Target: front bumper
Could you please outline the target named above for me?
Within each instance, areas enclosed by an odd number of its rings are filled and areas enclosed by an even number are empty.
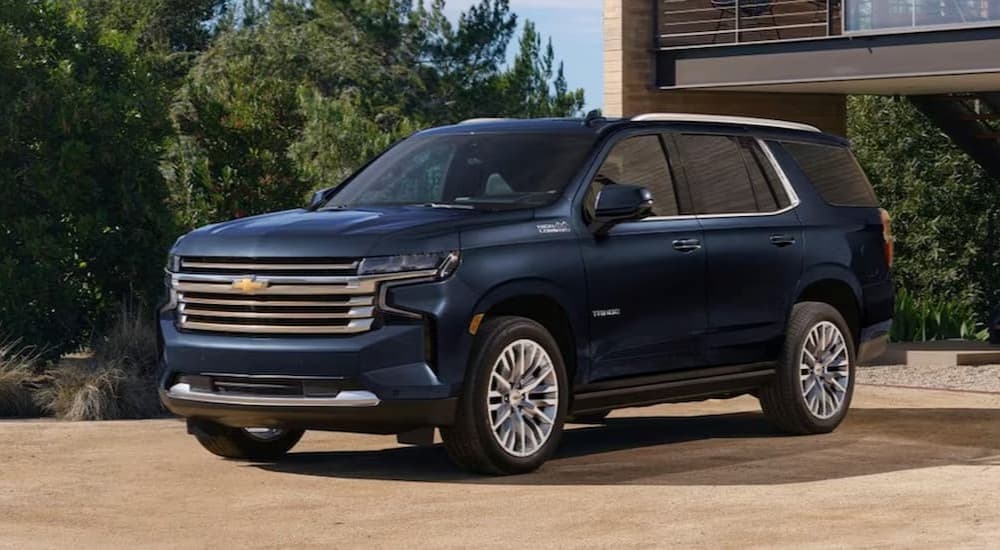
[[[430,426],[445,426],[453,424],[457,398],[425,400],[395,400],[381,401],[373,393],[366,391],[343,391],[332,397],[315,398],[303,397],[228,396],[194,391],[186,384],[179,383],[160,391],[161,402],[173,413],[189,419],[203,419],[233,427],[278,427],[294,429],[314,429],[383,434],[393,434]]]
[[[458,385],[442,381],[426,352],[425,326],[419,322],[385,325],[376,330],[356,335],[327,337],[251,337],[240,335],[200,333],[177,330],[170,312],[160,315],[161,360],[164,372],[159,388],[161,400],[169,411],[183,417],[208,420],[233,427],[257,426],[332,430],[390,434],[422,427],[450,425],[453,421]],[[301,392],[296,395],[264,394],[257,386],[250,395],[233,389],[241,386],[266,384],[273,380],[310,380],[327,386],[317,386],[319,393]],[[186,379],[224,380],[228,388],[198,386],[185,383]],[[340,391],[328,391],[331,383]]]

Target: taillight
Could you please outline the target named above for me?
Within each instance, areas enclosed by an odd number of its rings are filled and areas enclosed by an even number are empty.
[[[887,264],[890,268],[892,266],[894,255],[894,249],[890,218],[889,213],[884,209],[880,209],[881,220],[883,229],[884,247]]]

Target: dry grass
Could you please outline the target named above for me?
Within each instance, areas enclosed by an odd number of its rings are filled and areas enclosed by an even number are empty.
[[[101,420],[156,417],[164,414],[156,390],[157,368],[156,337],[151,316],[146,316],[138,309],[125,307],[122,311],[109,333],[95,343],[93,356],[84,358],[64,359],[58,366],[48,372],[49,382],[36,393],[36,401],[46,410],[62,419],[71,420]]]
[[[36,352],[30,348],[23,347],[18,340],[6,339],[0,341],[0,417],[31,417],[38,416],[41,412],[32,397],[40,382],[38,371],[39,358]]]

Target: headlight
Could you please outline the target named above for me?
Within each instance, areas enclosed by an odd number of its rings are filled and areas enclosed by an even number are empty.
[[[368,275],[376,275],[422,271],[437,270],[437,276],[443,278],[451,275],[459,263],[459,251],[410,254],[392,256],[364,258],[358,269],[358,274],[363,276]]]
[[[170,272],[178,272],[180,268],[180,257],[172,252],[167,255],[166,270]]]

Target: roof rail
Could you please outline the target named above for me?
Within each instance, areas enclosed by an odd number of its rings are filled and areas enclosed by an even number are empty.
[[[772,119],[751,117],[676,113],[647,113],[632,117],[630,120],[638,122],[653,121],[682,122],[693,122],[748,125],[763,126],[795,130],[820,133],[820,129],[814,126],[806,124]]]
[[[492,122],[514,120],[514,119],[506,117],[482,117],[478,118],[472,118],[461,121],[457,124],[471,124],[488,122]]]

